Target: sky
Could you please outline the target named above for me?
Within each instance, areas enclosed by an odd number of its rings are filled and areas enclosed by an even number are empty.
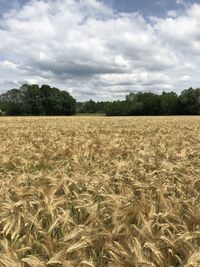
[[[178,93],[190,87],[200,87],[200,0],[193,1],[187,0],[9,0],[0,0],[0,94],[12,88],[18,88],[25,83],[49,84],[63,90],[69,91],[78,101],[92,100],[111,100],[122,99],[131,92],[145,91],[158,93],[174,91]]]

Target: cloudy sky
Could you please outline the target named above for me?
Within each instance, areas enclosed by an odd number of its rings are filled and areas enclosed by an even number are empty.
[[[90,99],[98,100],[123,99],[130,91],[151,91],[159,93],[163,91],[174,91],[178,92],[191,86],[200,87],[200,0],[193,1],[185,0],[46,0],[0,0],[0,93],[12,88],[17,88],[24,83],[31,83],[46,84],[67,90],[80,101]]]

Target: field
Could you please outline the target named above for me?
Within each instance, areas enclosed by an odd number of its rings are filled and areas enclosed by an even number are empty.
[[[90,267],[200,267],[200,117],[121,117],[117,118],[99,117],[18,117],[14,118],[0,117],[0,267],[41,267],[45,266]]]

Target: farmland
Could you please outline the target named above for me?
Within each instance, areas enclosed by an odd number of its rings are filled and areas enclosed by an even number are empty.
[[[41,267],[45,266],[90,267],[200,267],[200,261],[200,117],[186,117],[47,117],[0,117],[0,267]]]

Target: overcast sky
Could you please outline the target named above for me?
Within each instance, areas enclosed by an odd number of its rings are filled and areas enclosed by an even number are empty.
[[[24,83],[31,83],[46,84],[67,90],[80,101],[91,99],[98,100],[123,99],[130,91],[150,91],[159,93],[163,91],[174,91],[178,92],[190,87],[200,87],[200,1],[178,0],[71,0],[0,0],[0,92],[19,87]]]

